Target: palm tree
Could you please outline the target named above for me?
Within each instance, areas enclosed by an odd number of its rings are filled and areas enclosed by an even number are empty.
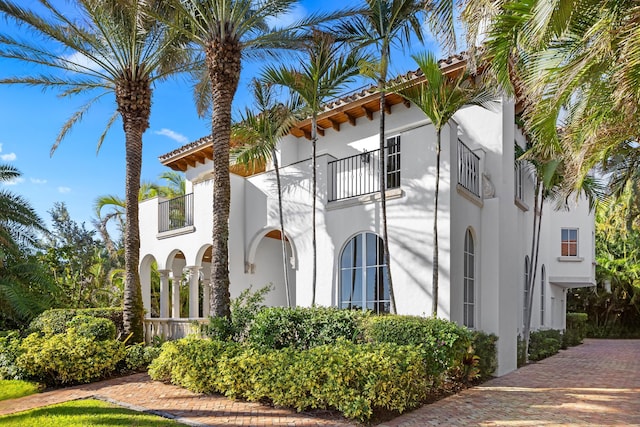
[[[317,166],[316,152],[317,140],[317,118],[323,103],[339,94],[342,89],[360,72],[360,66],[367,58],[356,49],[346,53],[341,53],[335,39],[331,34],[314,29],[312,35],[304,46],[307,56],[301,63],[300,68],[288,67],[267,67],[263,73],[263,79],[269,84],[275,84],[283,86],[299,96],[307,111],[311,115],[312,175],[312,245],[313,257],[312,280],[312,305],[315,305],[317,273],[317,246],[316,242]]]
[[[489,90],[487,86],[481,84],[476,85],[472,77],[467,70],[454,75],[446,75],[433,55],[429,53],[423,53],[412,56],[418,65],[423,75],[423,79],[417,83],[410,82],[405,86],[397,90],[399,94],[419,107],[431,121],[436,130],[436,169],[434,203],[433,240],[433,251],[432,308],[432,315],[437,317],[438,303],[438,282],[439,276],[438,243],[438,207],[440,172],[441,138],[441,132],[444,126],[449,122],[456,112],[466,105],[475,105],[486,106],[496,99],[496,95]]]
[[[378,55],[379,63],[374,77],[377,81],[380,98],[379,141],[379,184],[381,199],[382,239],[384,243],[384,259],[387,266],[386,274],[389,287],[392,314],[396,312],[396,305],[392,279],[387,223],[385,154],[386,148],[385,121],[386,112],[385,107],[387,78],[392,45],[398,43],[402,46],[409,44],[412,35],[416,35],[419,41],[423,43],[421,16],[425,9],[424,2],[419,0],[365,0],[366,4],[363,13],[344,23],[340,29],[341,33],[346,34],[358,45],[362,46],[375,45]]]
[[[114,94],[117,107],[98,140],[98,150],[108,131],[119,116],[122,120],[126,151],[126,172],[125,195],[126,199],[125,250],[125,286],[123,315],[125,332],[132,335],[132,341],[137,342],[143,339],[143,309],[138,271],[139,247],[138,198],[142,157],[142,136],[149,126],[153,83],[181,70],[179,58],[186,52],[176,42],[179,36],[147,14],[148,9],[159,15],[165,13],[166,2],[158,0],[77,0],[77,16],[69,16],[68,12],[44,0],[39,1],[43,13],[22,8],[17,2],[0,0],[0,13],[21,27],[34,31],[50,43],[46,48],[35,40],[22,40],[5,33],[0,36],[0,57],[12,59],[41,66],[51,73],[4,78],[0,83],[22,84],[58,89],[63,96],[95,94],[64,124],[52,148],[52,153],[74,125],[81,120],[93,104],[107,94]]]
[[[234,137],[243,141],[243,145],[232,151],[231,157],[232,163],[245,165],[250,168],[261,165],[270,159],[273,163],[276,178],[279,213],[280,232],[282,251],[285,293],[288,307],[292,305],[290,296],[289,277],[289,269],[286,245],[282,199],[282,190],[280,172],[276,150],[279,139],[288,133],[295,119],[294,112],[298,107],[296,99],[291,99],[288,105],[275,102],[271,86],[262,84],[259,80],[253,79],[251,86],[258,111],[256,115],[248,107],[242,116],[238,124],[233,127],[232,133]]]
[[[196,86],[200,101],[206,99],[212,102],[213,178],[216,183],[213,189],[213,220],[212,273],[211,314],[220,317],[230,317],[228,252],[230,196],[229,157],[231,129],[231,105],[238,86],[243,57],[273,54],[277,49],[294,47],[299,35],[293,30],[270,28],[266,20],[289,13],[297,5],[298,0],[172,0],[167,2],[181,14],[181,21],[185,26],[184,35],[192,40],[202,52],[207,73],[206,79]],[[313,16],[296,24],[297,28],[327,19],[327,16]],[[204,111],[209,104],[205,102],[198,102],[199,110]],[[210,97],[206,90],[210,87]]]

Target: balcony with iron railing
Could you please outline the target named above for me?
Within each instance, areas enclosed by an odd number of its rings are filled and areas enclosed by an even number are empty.
[[[328,162],[329,188],[328,201],[332,202],[375,193],[380,191],[380,180],[379,176],[380,168],[380,149],[367,151],[344,158]],[[388,140],[384,165],[386,178],[386,190],[400,188],[400,173],[401,161],[399,136]]]
[[[476,154],[466,145],[462,141],[458,140],[457,149],[457,154],[458,184],[473,195],[479,198],[481,197],[480,192],[480,157]]]
[[[162,201],[158,203],[158,233],[166,232],[180,229],[186,227],[193,226],[194,214],[193,192],[185,195]]]

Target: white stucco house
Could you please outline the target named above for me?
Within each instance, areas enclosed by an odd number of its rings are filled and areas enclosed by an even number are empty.
[[[525,266],[529,261],[533,215],[533,180],[516,164],[514,144],[524,145],[526,140],[516,126],[514,102],[504,98],[494,111],[472,106],[462,109],[443,131],[439,211],[440,272],[439,315],[463,325],[498,335],[499,376],[516,369],[516,338],[523,328]],[[379,152],[378,95],[373,89],[354,93],[326,106],[319,118],[317,216],[318,273],[316,302],[321,305],[389,311],[389,292],[384,277],[377,168]],[[212,224],[212,147],[207,137],[159,157],[164,166],[186,173],[187,196],[172,200],[153,199],[140,202],[141,247],[140,270],[145,308],[151,317],[151,265],[155,262],[160,273],[159,318],[147,318],[147,332],[188,322],[180,317],[178,286],[189,286],[189,320],[208,316],[209,285]],[[427,316],[431,311],[432,235],[435,170],[435,129],[419,109],[391,93],[387,99],[387,200],[391,266],[398,313]],[[274,170],[267,165],[266,171],[249,176],[231,174],[232,193],[230,218],[229,265],[232,298],[251,285],[256,288],[272,282],[275,287],[265,301],[271,305],[286,305]],[[533,328],[564,328],[567,288],[595,285],[594,248],[594,218],[584,201],[577,201],[569,211],[554,211],[549,203],[544,209],[532,321]],[[283,185],[284,214],[292,304],[305,307],[311,304],[312,247],[311,242],[311,150],[309,121],[303,121],[281,140],[278,151]],[[455,56],[441,62],[443,69],[450,73],[465,66],[464,56]]]

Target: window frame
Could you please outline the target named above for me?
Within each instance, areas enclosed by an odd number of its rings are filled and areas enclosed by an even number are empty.
[[[560,257],[567,258],[579,258],[579,228],[575,227],[561,227],[560,252]],[[571,232],[575,232],[575,240],[572,240]],[[567,233],[567,239],[563,238],[566,231]],[[574,249],[574,253],[572,255],[572,249]],[[565,244],[566,246],[566,253],[565,250]]]
[[[546,297],[546,268],[544,263],[541,268],[541,294],[540,299],[540,325],[543,326],[545,325]]]
[[[530,266],[530,258],[526,254],[524,265],[524,278],[523,301],[524,299],[523,308],[523,325],[525,325],[529,314],[528,298],[530,291],[529,280],[530,276],[529,272]]]
[[[471,229],[467,229],[465,233],[463,255],[463,325],[471,329],[476,329],[476,297],[477,291],[476,287],[475,248],[475,242]],[[468,298],[471,294],[472,298]]]
[[[385,143],[385,163],[384,161],[385,169],[385,189],[401,188],[401,135],[399,134],[393,136],[387,137]]]

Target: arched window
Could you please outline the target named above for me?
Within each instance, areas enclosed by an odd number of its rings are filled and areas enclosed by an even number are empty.
[[[541,289],[540,312],[540,322],[541,326],[545,326],[545,310],[546,300],[545,302],[546,294],[546,269],[544,265],[542,265],[541,270]]]
[[[362,233],[353,237],[343,249],[340,259],[340,308],[353,309],[371,310],[377,313],[390,313],[390,298],[389,287],[386,275],[387,266],[384,261],[384,243],[375,233]]]
[[[464,289],[463,312],[463,324],[470,328],[475,328],[475,257],[473,237],[470,230],[467,230],[465,235],[464,248]]]
[[[524,291],[523,314],[523,324],[527,324],[528,315],[529,311],[528,310],[529,283],[530,260],[528,256],[525,256],[524,271]]]

